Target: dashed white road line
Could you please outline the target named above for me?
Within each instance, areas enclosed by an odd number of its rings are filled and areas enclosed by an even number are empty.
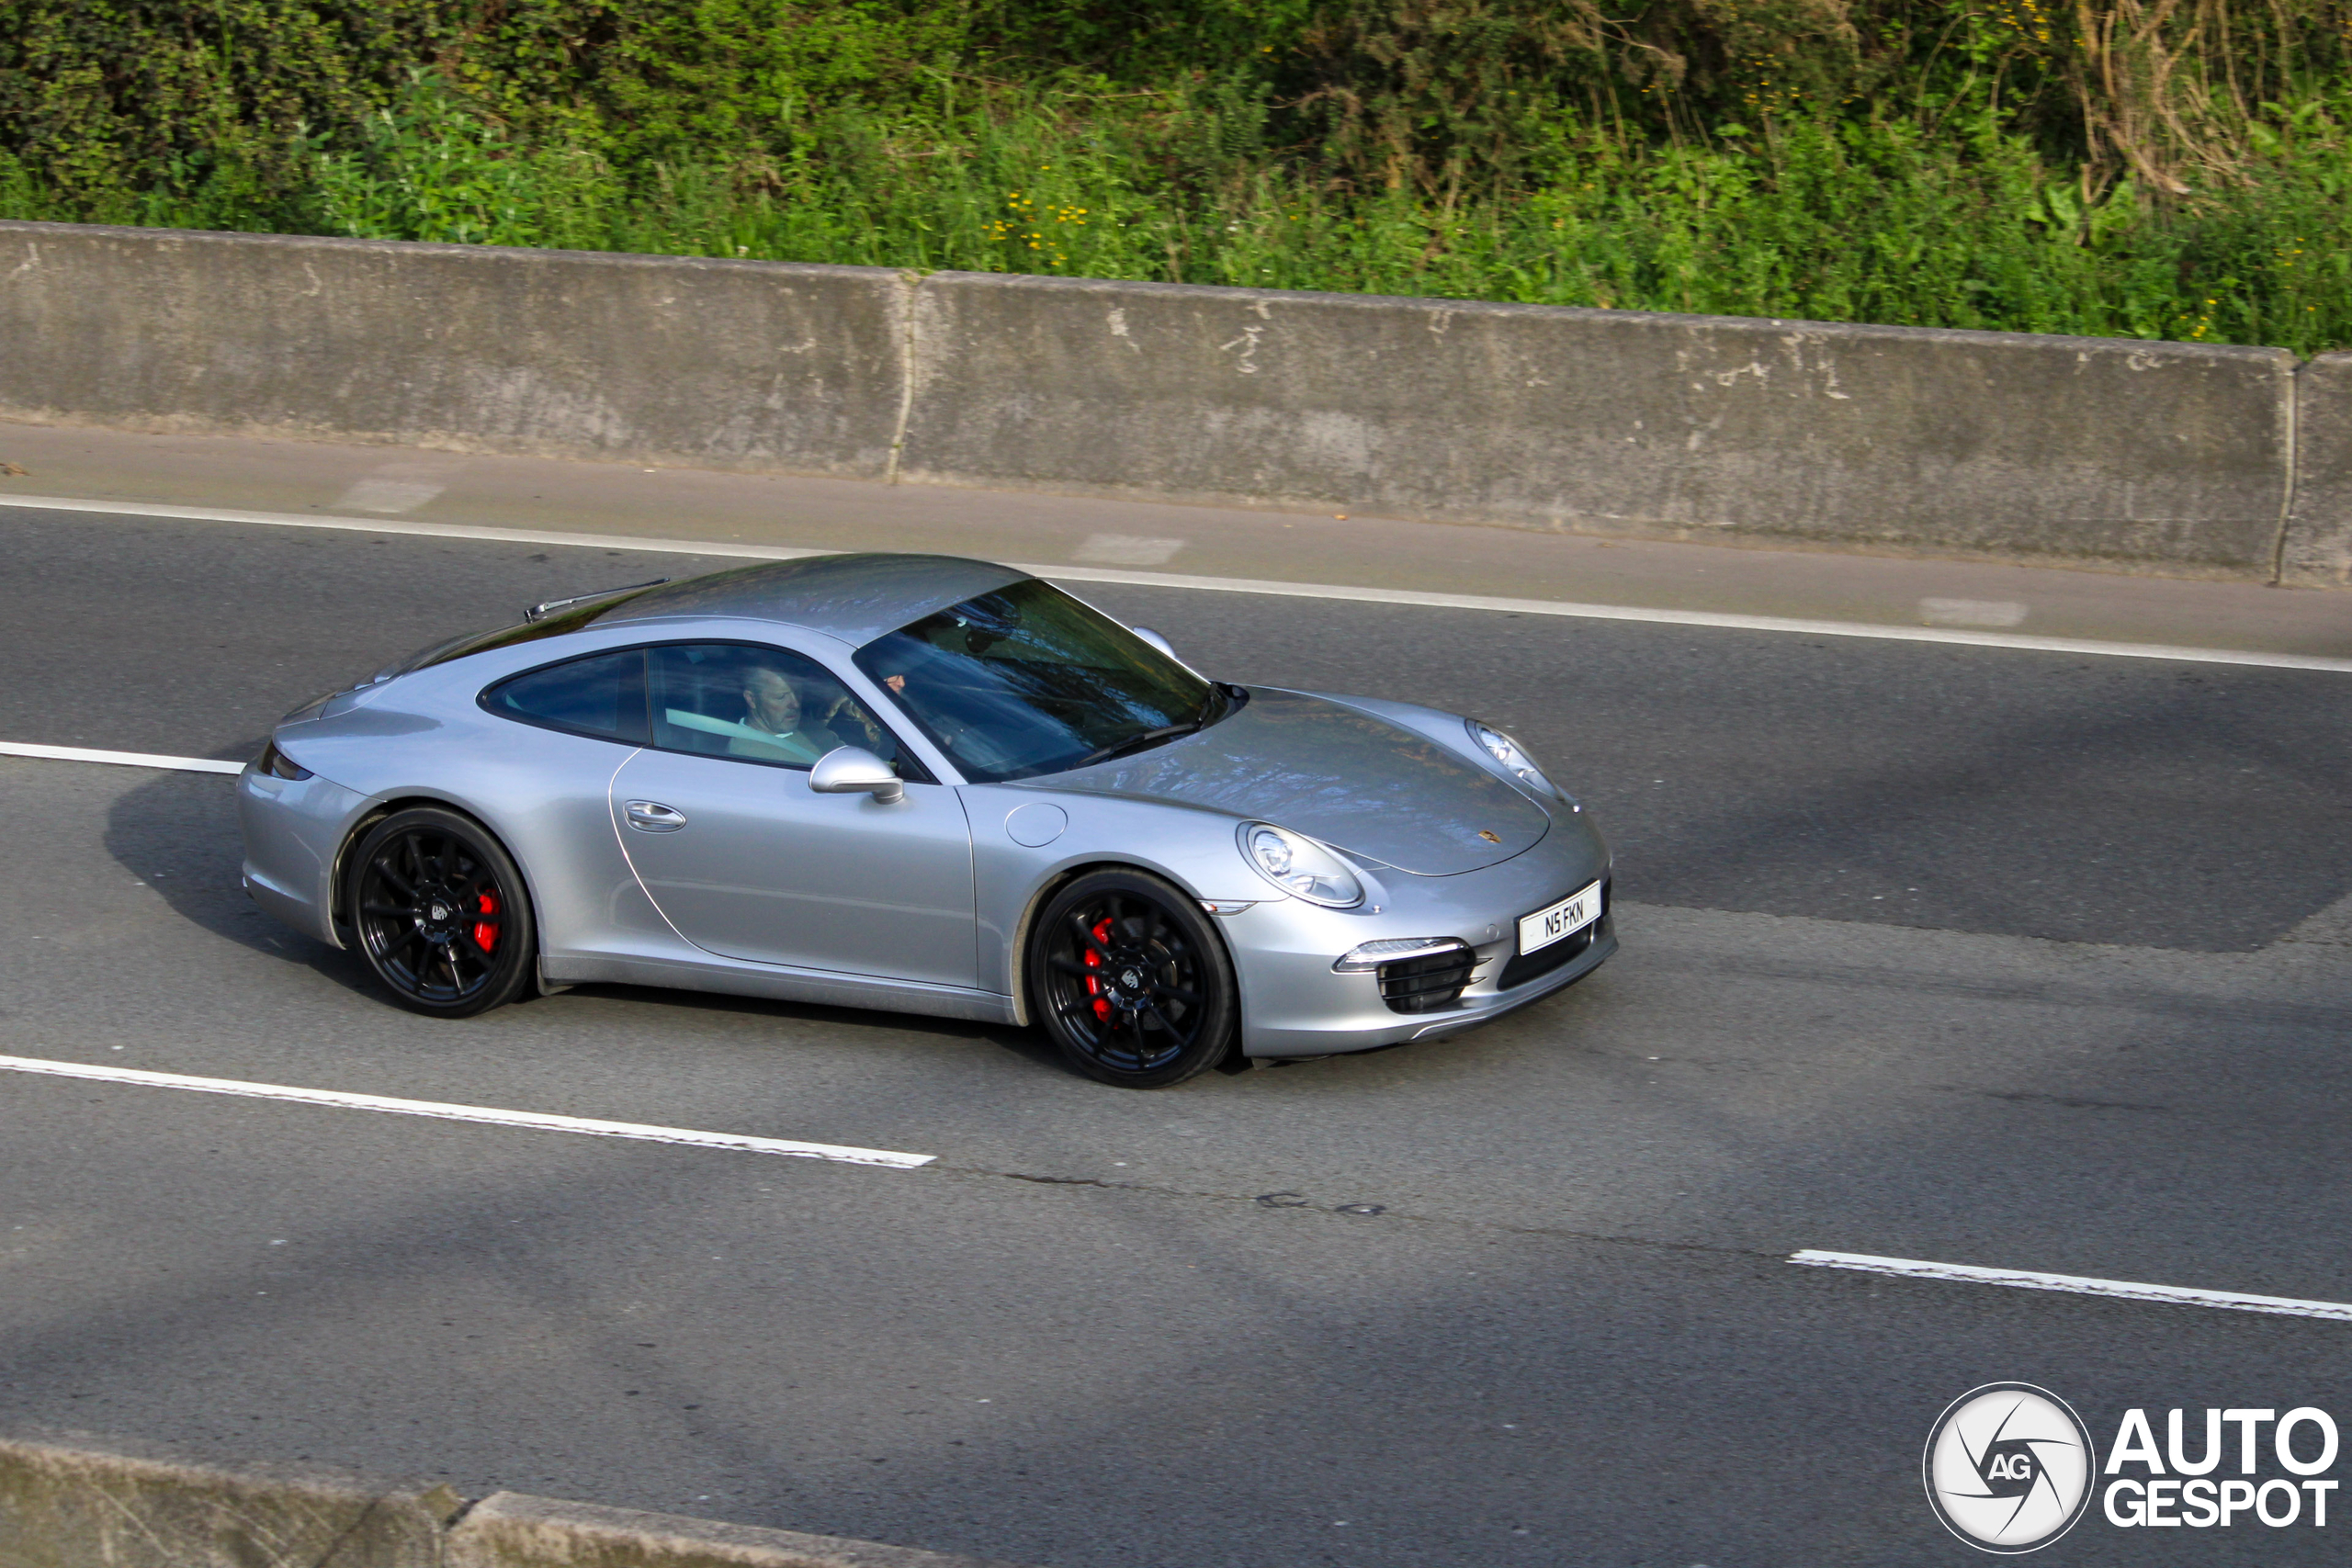
[[[441,484],[371,476],[356,481],[338,498],[335,504],[361,511],[388,513],[401,513],[413,511],[445,491]]]
[[[241,773],[246,764],[230,761],[0,741],[0,755],[48,760],[226,774]]]
[[[1795,1264],[1932,1280],[1978,1283],[2256,1313],[2352,1322],[2352,1304],[2041,1272],[1807,1249],[1791,1255],[1787,1261]]]
[[[1163,565],[1174,557],[1188,542],[1182,539],[1098,534],[1088,536],[1072,553],[1076,560],[1109,566],[1144,567]]]
[[[0,1056],[0,1071],[101,1081],[543,1131],[767,1154],[893,1168],[914,1168],[934,1162],[936,1156],[718,1133],[609,1121],[105,1066],[71,1062]]]
[[[2352,673],[2352,659],[2038,636],[1953,626],[1858,623],[1265,580],[1223,578],[1048,563],[1013,563],[1015,569],[1056,580],[1585,619],[1608,620],[1810,636],[1928,643],[2056,653]],[[0,494],[0,506],[140,516],[756,559],[788,559],[836,552],[821,549],[432,523],[392,518],[278,513],[137,502]]]

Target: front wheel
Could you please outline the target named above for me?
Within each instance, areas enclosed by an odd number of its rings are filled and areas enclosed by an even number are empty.
[[[349,860],[348,905],[360,954],[401,1007],[442,1019],[469,1017],[515,999],[530,978],[537,936],[519,870],[494,838],[471,819],[446,808],[417,807],[393,813],[369,829]]]
[[[1238,1019],[1237,987],[1222,941],[1196,903],[1169,883],[1139,871],[1104,870],[1080,876],[1051,897],[1037,921],[1027,958],[1028,993],[1046,1031],[1073,1066],[1100,1081],[1126,1088],[1153,1089],[1179,1083],[1219,1063],[1232,1045]]]

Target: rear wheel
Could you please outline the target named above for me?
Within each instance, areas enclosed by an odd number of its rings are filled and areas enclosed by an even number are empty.
[[[430,1016],[456,1018],[476,1015],[515,998],[530,978],[537,938],[519,870],[493,837],[469,818],[442,807],[416,807],[395,813],[370,828],[351,857],[347,897],[360,955],[401,1006]]]
[[[1051,897],[1036,923],[1028,955],[1028,993],[1047,1032],[1073,1066],[1094,1078],[1121,1087],[1151,1089],[1181,1082],[1220,1062],[1232,1045],[1238,1016],[1237,989],[1222,941],[1196,903],[1162,879],[1139,872],[1106,870],[1082,875]]]

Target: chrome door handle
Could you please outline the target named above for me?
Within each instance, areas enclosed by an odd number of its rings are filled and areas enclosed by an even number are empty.
[[[647,831],[670,831],[683,829],[687,823],[684,814],[668,806],[651,801],[633,800],[626,803],[624,810],[627,820],[631,827]]]

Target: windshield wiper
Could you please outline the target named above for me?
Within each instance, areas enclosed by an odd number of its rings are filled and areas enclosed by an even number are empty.
[[[664,585],[673,580],[665,578],[623,587],[545,601],[531,605],[523,613],[526,624],[535,624],[559,610],[600,599]]]
[[[1098,749],[1071,765],[1074,770],[1136,751],[1163,740],[1197,732],[1207,721],[1205,717],[1197,720],[1151,728]]]

